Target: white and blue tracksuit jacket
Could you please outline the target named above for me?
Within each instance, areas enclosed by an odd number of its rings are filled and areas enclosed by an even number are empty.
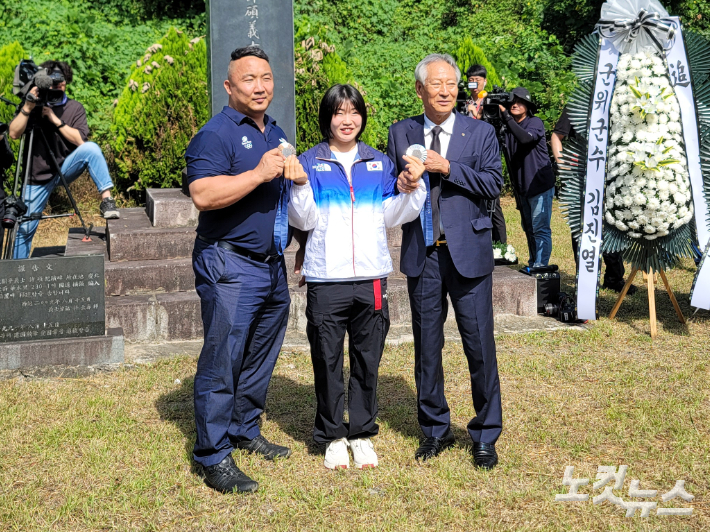
[[[351,186],[343,167],[334,157],[327,142],[323,142],[301,155],[299,159],[309,177],[308,185],[292,186],[288,210],[289,222],[293,227],[309,232],[302,272],[308,282],[354,281],[386,277],[393,269],[387,242],[386,229],[414,220],[418,217],[427,195],[423,181],[418,189],[410,194],[396,194],[397,175],[394,165],[386,155],[361,142],[358,143],[358,155],[351,169]]]

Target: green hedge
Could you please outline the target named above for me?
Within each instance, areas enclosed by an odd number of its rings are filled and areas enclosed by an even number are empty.
[[[13,93],[13,86],[14,72],[15,68],[24,57],[25,53],[21,45],[17,42],[13,42],[1,47],[0,48],[0,95],[13,102],[19,103],[19,99]],[[0,102],[0,122],[10,122],[15,114],[15,108]]]
[[[111,127],[111,139],[108,144],[109,158],[114,170],[117,185],[121,190],[142,189],[150,187],[172,187],[180,185],[180,174],[185,165],[183,156],[190,139],[209,118],[209,104],[206,61],[206,46],[204,40],[199,38],[191,40],[185,33],[171,29],[165,37],[152,46],[134,62],[128,82],[117,102]]]

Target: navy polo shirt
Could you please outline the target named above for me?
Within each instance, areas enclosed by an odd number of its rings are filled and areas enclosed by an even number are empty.
[[[268,115],[264,117],[265,129],[263,133],[252,119],[226,105],[221,112],[210,119],[191,141],[185,153],[187,168],[188,183],[204,177],[227,175],[240,179],[239,175],[257,167],[264,153],[277,147],[286,136],[282,129]],[[291,183],[282,176],[258,186],[246,196],[232,205],[221,209],[200,212],[197,234],[212,240],[223,240],[257,253],[281,254],[288,244],[288,220],[287,205]]]

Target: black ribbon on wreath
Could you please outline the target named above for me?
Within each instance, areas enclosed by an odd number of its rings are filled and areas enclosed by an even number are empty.
[[[675,32],[672,19],[660,16],[657,12],[650,12],[642,8],[635,19],[620,19],[616,20],[600,19],[595,27],[601,36],[611,41],[622,52],[641,35],[647,36],[661,53],[671,48]]]

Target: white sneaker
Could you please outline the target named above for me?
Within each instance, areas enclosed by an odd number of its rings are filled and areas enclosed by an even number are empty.
[[[340,438],[342,439],[335,440],[327,444],[324,462],[325,467],[332,470],[337,469],[345,469],[349,468],[349,463],[348,442],[346,438]]]
[[[350,440],[349,444],[352,450],[355,465],[358,469],[369,468],[374,468],[378,466],[378,458],[374,450],[373,444],[369,438]]]

